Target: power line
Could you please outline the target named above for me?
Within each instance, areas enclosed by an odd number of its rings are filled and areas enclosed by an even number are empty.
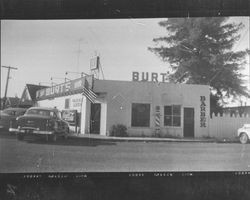
[[[78,42],[79,42],[78,46],[77,57],[77,72],[79,72],[80,56],[81,52],[82,52],[81,47],[81,43],[82,39],[79,39]]]

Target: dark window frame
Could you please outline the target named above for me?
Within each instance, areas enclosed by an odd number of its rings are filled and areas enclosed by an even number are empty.
[[[182,115],[182,109],[181,105],[178,105],[175,104],[171,105],[165,105],[164,108],[164,126],[167,127],[174,127],[178,128],[182,127],[182,121],[181,123]],[[177,113],[175,112],[174,114],[174,109],[175,109],[178,108]],[[170,113],[166,113],[166,112],[168,108],[168,112],[170,107]],[[169,119],[169,121],[166,120]],[[176,121],[174,120],[177,119]],[[170,120],[170,124],[169,122]]]
[[[151,104],[149,103],[132,103],[131,106],[131,127],[138,127],[149,128],[150,126],[150,122]],[[144,112],[142,111],[144,108]]]

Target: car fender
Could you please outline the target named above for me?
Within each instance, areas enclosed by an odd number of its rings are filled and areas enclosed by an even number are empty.
[[[250,130],[244,129],[246,130],[243,130],[239,131],[238,135],[240,138],[241,134],[245,133],[246,135],[247,133],[248,138],[250,138]]]

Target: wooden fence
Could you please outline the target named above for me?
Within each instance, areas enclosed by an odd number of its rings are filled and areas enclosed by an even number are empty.
[[[222,116],[213,114],[210,119],[209,124],[209,135],[210,137],[223,138],[232,138],[236,137],[237,131],[237,129],[243,126],[243,124],[247,124],[246,123],[250,124],[250,116],[248,115],[243,116],[235,115],[229,116],[231,115],[225,115],[225,114]]]

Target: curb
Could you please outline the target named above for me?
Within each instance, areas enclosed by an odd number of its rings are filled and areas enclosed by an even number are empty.
[[[79,139],[79,138],[83,139],[98,140],[108,141],[121,142],[191,142],[208,143],[215,143],[218,142],[214,139],[185,139],[167,138],[131,138],[125,137],[127,138],[115,137],[94,137],[84,136],[72,135],[68,137],[74,139]]]

